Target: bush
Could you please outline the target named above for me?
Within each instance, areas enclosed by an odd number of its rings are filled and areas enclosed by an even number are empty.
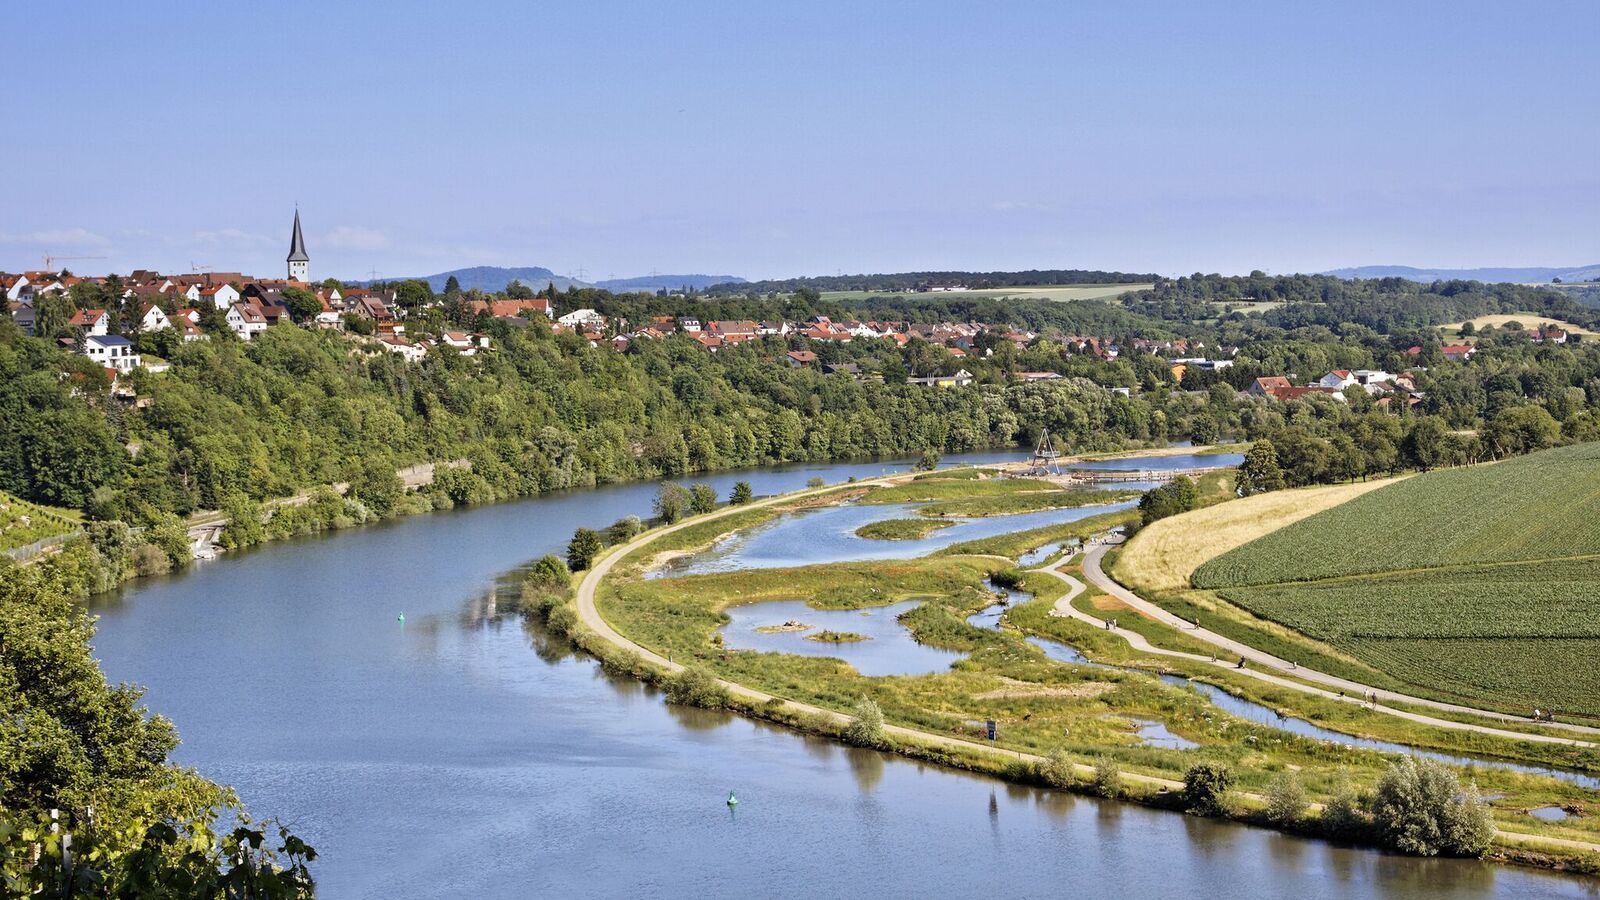
[[[696,667],[687,667],[669,675],[663,680],[663,688],[668,702],[714,709],[726,706],[729,698],[726,689],[706,670]]]
[[[691,488],[690,495],[690,511],[694,514],[699,515],[709,513],[715,510],[717,502],[715,491],[708,484],[698,483]]]
[[[1016,590],[1022,588],[1023,574],[1019,569],[1009,569],[995,572],[990,575],[990,581],[997,586],[1009,590]]]
[[[133,556],[133,567],[136,574],[142,577],[167,573],[173,567],[170,558],[160,548],[148,543],[141,543],[135,550]]]
[[[1424,758],[1406,757],[1397,761],[1382,775],[1375,792],[1372,807],[1373,821],[1380,837],[1385,843],[1403,852],[1425,856],[1444,855],[1481,856],[1490,846],[1495,830],[1489,807],[1472,785],[1463,791],[1455,774],[1443,764]]]
[[[939,450],[930,448],[925,450],[914,467],[916,471],[933,471],[937,469],[942,459],[942,455]]]
[[[1269,821],[1281,828],[1289,828],[1299,824],[1309,804],[1306,792],[1296,772],[1286,770],[1275,776],[1269,784],[1266,791],[1267,807],[1266,814]]]
[[[660,485],[654,503],[654,512],[663,522],[670,525],[682,518],[688,506],[690,498],[688,490],[677,484],[669,482],[665,482]]]
[[[547,588],[566,589],[570,587],[571,573],[565,562],[559,557],[553,554],[546,554],[533,565],[527,577],[528,581]]]
[[[843,736],[845,740],[858,746],[874,748],[881,747],[885,744],[884,721],[881,710],[877,703],[869,698],[863,698],[855,707],[854,716],[846,728]]]
[[[643,525],[639,517],[630,515],[619,519],[606,529],[605,537],[608,544],[613,545],[625,544],[643,531]]]
[[[1038,766],[1038,777],[1048,786],[1059,789],[1067,789],[1076,783],[1075,765],[1064,751],[1057,749],[1050,754],[1045,761]]]
[[[379,518],[388,517],[405,493],[404,484],[389,462],[379,459],[368,459],[350,479],[348,490],[349,495],[360,501]]]
[[[1331,797],[1324,806],[1320,819],[1323,830],[1328,836],[1348,840],[1356,839],[1363,836],[1370,824],[1364,811],[1361,797],[1347,780],[1342,780]]]
[[[591,529],[579,527],[568,545],[566,562],[569,569],[575,571],[589,568],[595,556],[603,550],[605,545],[598,532]]]
[[[1100,796],[1110,798],[1120,796],[1122,789],[1121,773],[1115,762],[1111,758],[1103,756],[1096,760],[1090,787],[1091,791]]]
[[[1223,763],[1202,762],[1191,766],[1185,774],[1183,798],[1188,811],[1197,815],[1208,816],[1218,816],[1227,814],[1226,798],[1234,783],[1234,776],[1229,767]]]
[[[749,482],[741,480],[735,484],[730,493],[729,500],[729,505],[741,505],[749,503],[753,498],[753,493],[752,488]]]
[[[821,476],[813,476],[807,480],[806,484],[808,488],[819,488],[824,486],[826,482]]]

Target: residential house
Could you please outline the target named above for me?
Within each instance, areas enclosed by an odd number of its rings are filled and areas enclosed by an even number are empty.
[[[14,301],[7,301],[7,307],[14,322],[28,335],[33,335],[36,315],[34,306],[30,302]]]
[[[1476,348],[1470,344],[1459,344],[1457,345],[1445,345],[1441,347],[1441,352],[1447,360],[1455,362],[1462,362],[1471,358],[1476,352]]]
[[[1350,370],[1331,370],[1315,383],[1316,386],[1341,390],[1359,383]]]
[[[946,387],[960,387],[972,384],[974,379],[971,373],[964,369],[960,369],[956,373],[948,375],[938,375],[908,378],[907,383],[927,386]]]
[[[1291,382],[1285,376],[1263,376],[1256,378],[1244,393],[1250,396],[1272,396],[1278,391],[1292,388]]]
[[[812,365],[816,363],[818,358],[816,353],[811,351],[789,351],[786,355],[791,367],[798,368]]]
[[[252,302],[236,302],[230,306],[226,319],[229,328],[246,341],[250,341],[268,327],[268,322],[260,307]]]
[[[408,362],[419,362],[426,357],[426,348],[399,335],[387,335],[379,338],[379,343],[387,350],[399,355]]]
[[[164,330],[171,327],[171,321],[163,309],[158,305],[152,302],[143,305],[139,313],[138,324],[139,330],[143,332],[154,332]]]
[[[113,369],[119,374],[128,372],[140,365],[140,356],[134,352],[132,343],[126,337],[102,334],[85,336],[82,346],[82,354],[106,368]]]
[[[679,330],[689,333],[697,333],[703,330],[702,322],[698,318],[686,316],[676,318],[676,323]]]
[[[605,323],[605,317],[594,309],[582,308],[559,317],[556,321],[560,324],[577,329],[585,326],[604,327]]]
[[[95,336],[107,335],[109,328],[109,317],[106,311],[102,309],[77,310],[69,321],[69,325],[73,328],[82,330],[86,335]]]
[[[204,286],[194,286],[195,296],[190,302],[198,303],[202,302],[209,303],[219,310],[226,310],[241,300],[242,296],[240,292],[229,283],[218,283]]]
[[[170,319],[171,324],[177,329],[183,341],[186,342],[209,339],[209,335],[200,328],[196,322],[189,318],[181,315]]]
[[[1024,382],[1032,382],[1059,380],[1064,377],[1056,372],[1018,372],[1015,377]]]
[[[757,333],[762,336],[785,336],[790,332],[791,328],[790,324],[786,321],[763,321],[759,324]]]

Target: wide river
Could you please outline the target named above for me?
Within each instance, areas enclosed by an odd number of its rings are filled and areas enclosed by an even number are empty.
[[[176,577],[139,581],[94,603],[101,620],[94,647],[111,678],[146,684],[149,707],[175,720],[184,739],[176,759],[236,788],[254,814],[278,816],[316,846],[322,896],[388,898],[582,896],[996,896],[1396,898],[1471,897],[1594,897],[1596,882],[1472,861],[1413,859],[1288,837],[1269,831],[1015,786],[837,745],[728,715],[667,706],[650,689],[605,675],[594,662],[521,621],[514,611],[519,565],[564,547],[574,529],[648,512],[655,485],[633,483],[420,517],[232,554]],[[742,477],[761,495],[792,490],[818,474],[832,482],[906,467],[875,462],[785,467],[705,477],[723,495]],[[995,461],[1015,454],[971,454],[949,462]],[[724,804],[730,790],[741,800],[734,813]]]

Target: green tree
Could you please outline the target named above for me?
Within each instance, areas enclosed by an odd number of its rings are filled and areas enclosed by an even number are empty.
[[[886,743],[883,714],[878,704],[870,698],[862,698],[855,707],[853,716],[847,725],[843,736],[846,741],[861,747],[880,748]]]
[[[942,459],[942,455],[939,450],[932,448],[928,448],[923,451],[920,458],[913,468],[917,471],[923,471],[927,472],[936,470]]]
[[[1285,770],[1275,775],[1266,790],[1267,808],[1266,813],[1269,821],[1281,828],[1290,828],[1299,824],[1309,804],[1306,792],[1297,774],[1291,770]]]
[[[599,533],[591,529],[581,527],[576,529],[567,549],[566,561],[569,568],[574,571],[588,569],[596,555],[604,549],[604,542]]]
[[[740,481],[736,482],[730,493],[729,500],[730,505],[741,505],[749,503],[753,498],[753,493],[751,485],[748,481]]]
[[[1406,756],[1396,761],[1379,780],[1372,802],[1372,818],[1378,833],[1385,843],[1403,852],[1426,856],[1440,855],[1479,856],[1489,850],[1495,831],[1492,813],[1473,784],[1463,790],[1454,772],[1444,765],[1430,759]]]
[[[1233,773],[1226,764],[1215,762],[1200,762],[1190,767],[1185,774],[1183,798],[1187,810],[1198,815],[1207,816],[1225,815],[1227,811],[1227,796],[1234,783]]]
[[[348,494],[358,500],[380,518],[388,516],[405,493],[404,484],[390,463],[383,459],[367,458],[349,481]]]
[[[286,306],[293,321],[297,323],[303,323],[313,320],[322,310],[322,304],[313,293],[306,289],[291,286],[283,289],[282,294]]]
[[[608,544],[613,545],[619,545],[627,543],[643,531],[643,524],[638,516],[629,515],[620,518],[607,528],[605,537]]]
[[[1285,477],[1279,465],[1276,450],[1272,442],[1267,440],[1261,440],[1253,444],[1239,467],[1239,473],[1236,480],[1238,493],[1242,496],[1249,496],[1281,489],[1285,486]]]
[[[671,482],[663,482],[658,489],[653,506],[655,515],[667,524],[673,524],[682,518],[689,506],[690,498],[689,491],[678,484]]]
[[[696,515],[712,512],[716,508],[717,500],[714,489],[708,484],[698,483],[692,486],[690,493],[690,512]]]

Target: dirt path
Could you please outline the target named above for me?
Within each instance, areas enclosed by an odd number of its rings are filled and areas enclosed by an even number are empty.
[[[1090,583],[1142,615],[1216,647],[1234,659],[1242,657],[1254,666],[1291,673],[1298,679],[1317,683],[1333,690],[1326,690],[1251,668],[1237,669],[1234,662],[1152,647],[1141,635],[1124,632],[1124,636],[1137,648],[1154,654],[1180,657],[1212,664],[1293,689],[1351,703],[1362,703],[1361,698],[1371,693],[1379,699],[1510,722],[1525,722],[1522,717],[1413,696],[1361,684],[1357,682],[1298,666],[1240,642],[1195,625],[1142,598],[1113,580],[1102,570],[1101,561],[1111,543],[1101,543],[1092,546],[1083,557],[1083,573]],[[1566,744],[1589,748],[1597,746],[1594,742],[1498,729],[1493,727],[1433,718],[1416,713],[1385,707],[1380,704],[1373,707],[1383,712],[1421,723],[1537,742]],[[1600,734],[1600,728],[1557,722],[1540,725],[1590,735]],[[1058,577],[1072,581],[1071,576],[1052,571]]]
[[[575,596],[579,620],[602,639],[620,649],[634,653],[655,666],[671,672],[681,671],[684,667],[636,643],[615,630],[598,611],[596,597],[599,586],[620,559],[659,538],[687,527],[747,510],[783,504],[832,490],[826,487],[763,499],[746,505],[726,507],[715,512],[644,533],[628,543],[608,550],[580,580]],[[886,723],[883,730],[888,736],[925,745],[965,750],[1035,763],[1046,762],[1043,756]],[[820,716],[837,724],[847,724],[852,717],[837,711],[776,696],[719,678],[716,682],[730,694],[752,704],[776,704],[782,711]],[[1513,832],[1497,831],[1497,839],[1508,844],[1556,846],[1572,850],[1600,852],[1600,844]],[[1179,781],[1134,773],[1123,772],[1123,780],[1168,790],[1181,790],[1183,786]],[[890,485],[904,479],[902,475],[859,482],[864,486]],[[1076,773],[1090,777],[1094,770],[1087,764],[1074,764]],[[1239,792],[1254,802],[1263,802],[1259,795]],[[1076,583],[1070,576],[1048,569],[1058,577]],[[1079,581],[1073,596],[1084,588]],[[1130,640],[1141,636],[1124,633]],[[1098,556],[1093,557],[1098,571]],[[1320,809],[1320,804],[1313,804],[1312,809]]]

